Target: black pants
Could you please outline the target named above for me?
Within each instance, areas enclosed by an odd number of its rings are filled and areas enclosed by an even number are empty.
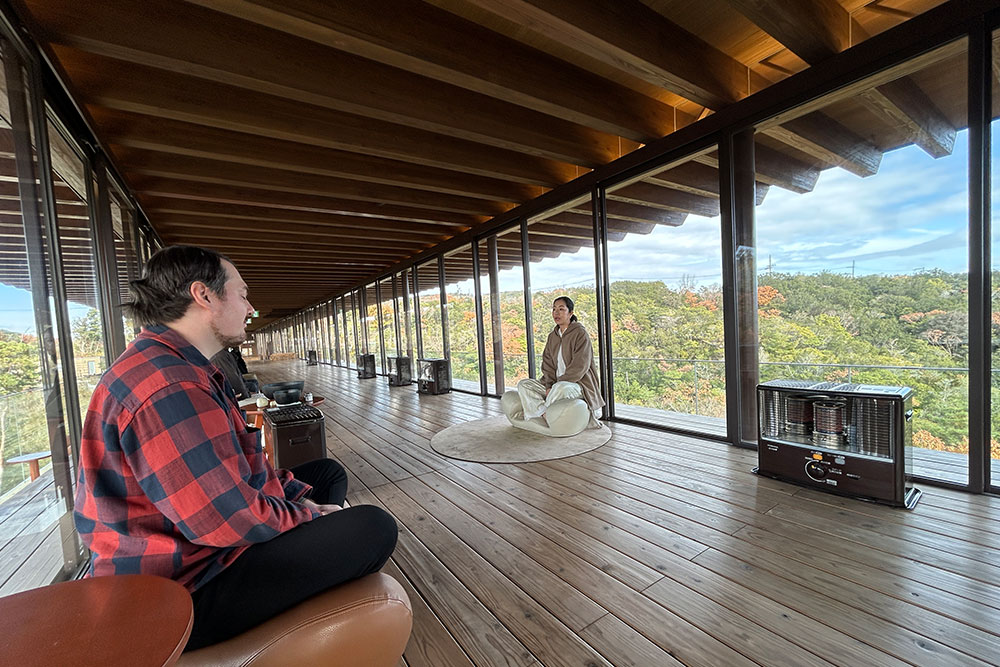
[[[297,527],[269,541],[250,546],[234,563],[193,593],[194,619],[192,632],[185,650],[196,649],[231,638],[317,594],[337,585],[379,570],[393,552],[397,537],[397,527],[394,519],[379,507],[362,505],[334,512]],[[341,465],[331,459],[320,459],[291,468],[295,477],[313,486],[310,498],[320,504],[341,504],[347,494],[347,477]]]

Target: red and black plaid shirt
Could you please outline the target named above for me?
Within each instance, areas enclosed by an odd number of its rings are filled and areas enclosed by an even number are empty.
[[[104,375],[90,402],[82,437],[75,515],[77,531],[93,553],[90,575],[146,573],[172,578],[194,591],[234,561],[251,544],[264,542],[320,515],[296,501],[311,489],[284,470],[275,471],[261,451],[258,431],[248,428],[223,374],[181,335],[162,325],[145,329]]]

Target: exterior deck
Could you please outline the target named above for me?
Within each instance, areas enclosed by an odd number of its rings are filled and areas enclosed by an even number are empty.
[[[0,597],[50,583],[59,573],[63,565],[63,555],[58,521],[63,505],[57,497],[52,470],[50,466],[35,480],[26,484],[0,504]]]
[[[274,361],[252,367],[264,381],[304,378],[312,392],[326,396],[327,447],[351,471],[351,502],[382,504],[400,524],[399,544],[387,571],[404,582],[415,608],[414,633],[404,657],[407,665],[752,665],[964,665],[996,663],[1000,643],[1000,499],[928,487],[917,509],[909,512],[828,495],[752,475],[755,453],[723,444],[616,424],[612,441],[595,451],[563,460],[529,464],[484,465],[446,459],[429,449],[429,438],[448,425],[499,413],[499,401],[458,393],[422,397],[411,387],[389,388],[384,378],[359,381],[351,370]]]

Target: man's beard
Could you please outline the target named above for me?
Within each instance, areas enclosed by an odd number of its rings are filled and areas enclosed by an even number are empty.
[[[231,336],[226,336],[222,334],[215,322],[212,322],[210,326],[215,337],[225,350],[226,348],[239,346],[245,339],[245,335],[237,337]]]

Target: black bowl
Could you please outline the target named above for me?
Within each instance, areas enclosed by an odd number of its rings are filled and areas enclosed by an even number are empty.
[[[299,389],[277,389],[273,391],[273,397],[276,403],[280,405],[288,405],[299,401],[302,391]]]
[[[294,390],[296,395],[287,402],[293,402],[297,401],[302,392],[304,385],[304,381],[287,381],[264,384],[260,389],[263,394],[270,399],[278,401],[275,392],[279,390]]]

